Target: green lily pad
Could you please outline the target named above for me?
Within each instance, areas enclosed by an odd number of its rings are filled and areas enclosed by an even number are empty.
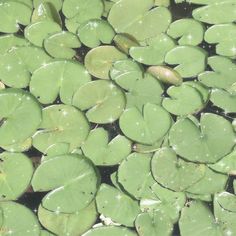
[[[163,187],[157,183],[156,183],[151,186],[152,193],[153,191],[153,195],[151,198],[147,199],[141,199],[140,203],[140,207],[142,211],[143,212],[147,212],[150,214],[155,211],[161,212],[161,213],[166,215],[171,219],[172,223],[176,223],[178,221],[180,214],[181,209],[184,207],[186,201],[186,197],[184,193],[182,192],[175,192],[164,187]]]
[[[117,34],[114,38],[113,40],[117,48],[123,52],[127,54],[129,54],[129,51],[131,47],[135,47],[140,45],[139,44],[137,40],[133,37],[127,34]]]
[[[132,0],[122,0],[115,3],[112,7],[109,13],[108,20],[113,27],[117,33],[126,33],[131,35],[139,41],[143,41],[149,38],[154,37],[159,34],[166,31],[171,21],[171,15],[169,10],[165,7],[154,7],[154,1],[150,0],[143,1],[141,0],[136,1],[135,7]],[[121,12],[126,12],[121,18],[120,15]],[[156,24],[156,22],[161,22],[161,24]]]
[[[30,22],[30,18],[32,13],[32,9],[28,6],[20,2],[14,1],[9,1],[5,2],[0,3],[0,32],[5,33],[13,33],[17,32],[20,28],[20,24],[23,25],[28,25]]]
[[[211,24],[215,24],[230,23],[235,21],[236,17],[236,8],[235,1],[233,0],[229,0],[231,1],[227,1],[213,2],[210,4],[206,6],[201,7],[196,9],[192,12],[192,16],[197,20],[206,23]],[[223,8],[225,13],[226,12],[228,14],[222,14],[222,10]]]
[[[44,41],[44,47],[48,54],[55,58],[64,59],[69,59],[73,58],[76,54],[76,52],[74,49],[74,48],[78,48],[82,45],[81,44],[78,37],[74,34],[70,32],[66,31],[61,31],[63,32],[55,33],[47,37]]]
[[[202,97],[198,90],[189,84],[188,83],[184,83],[177,87],[176,86],[172,86],[167,89],[167,94],[171,97],[164,98],[162,105],[166,110],[173,114],[182,116],[199,112],[204,106],[205,102]]]
[[[191,201],[187,206],[183,208],[181,215],[180,221],[179,222],[180,232],[182,236],[190,236],[188,235],[195,236],[205,235],[210,236],[222,236],[222,233],[210,209],[208,208],[206,204],[200,201]]]
[[[48,37],[48,35],[52,34],[53,33],[60,32],[61,30],[61,26],[56,23],[52,21],[48,21],[44,20],[45,21],[38,21],[27,26],[24,31],[25,37],[33,44],[42,48],[44,39]]]
[[[181,85],[183,80],[179,73],[175,70],[167,66],[150,66],[147,71],[148,72],[154,76],[157,79],[164,83],[176,85]]]
[[[24,38],[17,35],[11,34],[7,34],[0,36],[0,54],[4,54],[8,52],[8,51],[14,47],[25,46],[29,45],[28,44],[27,40]]]
[[[105,129],[101,128],[95,128],[97,129],[92,130],[84,143],[81,148],[85,156],[89,158],[96,165],[108,166],[113,165],[119,164],[124,158],[128,156],[131,151],[131,142],[125,137],[121,135],[118,135],[109,142],[109,138],[108,133]]]
[[[0,200],[15,200],[23,194],[25,190],[29,187],[31,179],[33,172],[33,167],[31,162],[28,157],[23,154],[19,153],[14,153],[4,152],[0,154]]]
[[[188,19],[182,19],[172,22],[167,32],[168,35],[175,39],[178,39],[178,44],[181,45],[191,45],[196,46],[200,44],[203,40],[204,34],[204,26],[199,22],[193,19],[186,18]]]
[[[185,190],[199,181],[204,177],[206,169],[204,165],[187,162],[176,156],[173,150],[169,148],[162,148],[154,154],[151,164],[152,173],[156,181],[167,188],[176,191],[180,192]]]
[[[195,194],[187,192],[185,192],[187,197],[190,199],[203,201],[206,202],[212,202],[212,195],[210,194]]]
[[[231,123],[222,117],[211,113],[202,114],[199,125],[196,125],[193,121],[188,118],[181,119],[176,122],[171,128],[169,138],[170,144],[178,155],[190,161],[196,162],[209,163],[216,163],[220,159],[226,155],[231,152],[235,142],[235,133],[231,124]]]
[[[113,221],[117,223],[119,223],[126,226],[133,226],[136,217],[139,213],[140,211],[139,207],[138,202],[134,200],[127,195],[121,192],[115,188],[110,186],[106,184],[102,184],[97,194],[96,199],[97,206],[98,210],[99,213],[104,215],[105,217],[109,217]]]
[[[69,214],[64,213],[52,212],[44,208],[40,205],[38,211],[38,215],[40,223],[47,229],[57,235],[66,235],[75,236],[80,235],[87,231],[95,222],[97,218],[97,212],[94,200],[90,205],[83,209],[75,213]]]
[[[62,0],[33,0],[34,9],[35,8],[37,8],[40,4],[45,3],[49,3],[55,7],[58,11],[61,9],[63,2]]]
[[[14,202],[8,201],[4,202],[0,202],[0,210],[2,214],[0,214],[0,220],[1,224],[0,227],[0,231],[3,236],[7,235],[22,236],[22,235],[27,236],[38,236],[40,233],[40,226],[35,215],[29,209],[22,205]]]
[[[0,57],[0,80],[9,87],[24,88],[28,86],[31,77],[31,73],[36,69],[48,62],[51,61],[51,57],[46,54],[45,51],[37,47],[29,46],[20,47],[14,48],[6,53]]]
[[[80,87],[90,81],[91,77],[84,67],[84,66],[79,63],[72,61],[68,61],[57,61],[49,63],[45,65],[34,71],[32,77],[31,76],[30,89],[31,93],[43,104],[49,104],[54,102],[57,99],[58,93],[61,101],[66,104],[71,104],[73,96]]]
[[[136,229],[140,236],[171,236],[172,234],[173,229],[173,225],[169,217],[162,213],[158,211],[154,211],[152,214],[146,213],[142,213],[136,217],[135,225]]]
[[[99,182],[96,171],[93,166],[84,156],[71,154],[55,157],[47,161],[42,162],[36,170],[33,177],[32,182],[32,186],[34,191],[41,192],[53,190],[43,198],[42,202],[42,206],[50,211],[68,213],[74,213],[87,207],[95,197]]]
[[[233,194],[231,194],[227,192],[223,192],[216,194],[214,198],[215,203],[216,202],[225,210],[233,212],[236,212],[235,204],[236,202],[236,196]]]
[[[45,230],[41,230],[40,232],[40,236],[53,236],[53,234]]]
[[[119,60],[126,59],[127,57],[126,55],[121,52],[113,46],[101,46],[95,48],[91,50],[86,54],[85,61],[85,66],[89,73],[94,76],[101,79],[109,79],[109,71],[112,66],[113,63]]]
[[[220,89],[213,89],[211,93],[210,99],[211,101],[214,105],[215,106],[219,107],[225,111],[225,113],[232,113],[236,112],[236,94],[233,94],[227,91]]]
[[[142,63],[148,65],[160,65],[164,63],[166,53],[175,47],[175,43],[168,35],[164,34],[160,34],[154,38],[146,39],[147,45],[145,46],[131,47],[129,51],[131,57],[140,63]]]
[[[205,51],[201,48],[194,46],[177,46],[167,53],[165,58],[165,62],[169,64],[174,65],[178,64],[179,65],[174,68],[183,78],[194,77],[196,76],[205,70],[206,65],[206,55],[207,57],[206,51]]]
[[[230,175],[236,175],[236,150],[233,150],[232,152],[224,157],[214,164],[209,165],[210,168],[218,172]]]
[[[81,42],[86,46],[92,48],[94,48],[100,45],[101,43],[105,44],[109,44],[113,41],[112,40],[115,35],[115,33],[113,29],[109,23],[107,21],[99,19],[94,19],[86,22],[80,25],[77,31],[77,33]]]
[[[99,227],[92,229],[88,231],[84,234],[82,236],[116,236],[138,236],[135,231],[133,231],[125,227],[111,226],[103,226]]]
[[[109,0],[105,0],[103,1],[104,3],[104,11],[102,16],[103,16],[107,18],[110,10],[111,8],[114,4],[114,2]]]
[[[205,41],[211,44],[217,44],[216,47],[216,53],[223,56],[226,56],[234,58],[236,57],[236,39],[235,41],[236,33],[236,26],[233,24],[218,24],[220,25],[215,25],[209,28],[208,29],[205,34]]]
[[[119,121],[120,127],[123,133],[129,138],[135,141],[145,144],[153,144],[162,138],[168,131],[172,124],[172,119],[169,113],[162,108],[161,106],[152,104],[145,104],[141,113],[137,108],[134,107],[126,109],[121,116]]]
[[[68,143],[70,147],[69,150],[71,151],[78,147],[80,147],[82,143],[87,137],[89,133],[89,125],[83,113],[77,109],[72,106],[66,105],[60,104],[62,105],[55,105],[49,106],[43,109],[42,114],[43,118],[41,123],[37,132],[33,137],[33,146],[41,152],[45,153],[48,148],[52,145],[58,143]]]
[[[27,151],[31,148],[32,144],[32,138],[30,137],[28,138],[27,139],[23,141],[18,143],[14,143],[10,145],[4,146],[2,146],[3,149],[10,152],[22,152]]]
[[[119,166],[118,171],[118,179],[119,183],[123,186],[126,191],[137,199],[139,200],[143,198],[147,198],[151,196],[152,195],[151,191],[151,187],[155,182],[153,178],[150,170],[151,156],[148,154],[132,153],[124,160],[122,162]]]
[[[19,89],[12,89],[4,89],[0,90],[0,116],[1,120],[0,131],[0,146],[6,146],[21,142],[32,136],[36,130],[39,126],[41,121],[41,108],[39,104],[35,98],[29,93]]]
[[[107,123],[111,123],[118,119],[122,113],[124,109],[125,105],[125,98],[123,92],[119,87],[115,86],[112,82],[104,80],[95,80],[84,85],[80,87],[74,95],[73,99],[72,104],[82,110],[82,111],[87,110],[86,115],[89,121],[91,122],[103,124]]]
[[[155,5],[157,6],[161,6],[168,7],[170,4],[170,0],[155,0]]]

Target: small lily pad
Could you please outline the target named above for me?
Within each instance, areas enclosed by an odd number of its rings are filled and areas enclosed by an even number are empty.
[[[156,152],[152,159],[151,167],[153,176],[154,176],[155,180],[163,186],[172,190],[180,192],[185,190],[199,181],[204,177],[206,169],[203,164],[198,164],[187,162],[176,156],[173,150],[169,148],[163,148]]]
[[[86,54],[85,61],[85,66],[89,73],[94,76],[101,79],[109,79],[109,71],[115,61],[121,60],[126,58],[128,57],[113,46],[101,46],[95,48],[91,50]]]
[[[120,127],[123,133],[129,138],[135,141],[145,144],[153,144],[163,137],[168,131],[172,123],[172,119],[169,113],[160,106],[152,104],[145,104],[141,113],[137,108],[134,107],[126,109],[121,116],[119,121]]]
[[[206,59],[207,53],[202,48],[194,46],[177,46],[171,50],[167,53],[165,58],[165,62],[171,65],[175,65],[177,64],[179,65],[174,68],[183,78],[194,77],[196,76],[205,70]]]
[[[77,33],[81,42],[86,46],[92,48],[94,48],[100,45],[101,43],[106,44],[110,44],[112,40],[115,35],[115,33],[113,29],[109,23],[107,21],[98,19],[93,19],[80,25],[77,31]]]
[[[91,160],[92,160],[95,165],[98,165],[107,166],[119,164],[124,158],[128,156],[131,151],[131,142],[125,137],[121,135],[118,135],[109,142],[109,138],[108,133],[105,129],[101,128],[97,128],[93,130],[92,130],[84,143],[81,148],[85,156],[86,156]]]
[[[25,190],[29,187],[31,179],[33,172],[33,167],[31,162],[29,158],[23,154],[19,153],[14,153],[4,152],[0,154],[0,200],[15,200],[23,194]]]
[[[67,31],[61,31],[63,32],[55,33],[47,37],[44,41],[44,47],[48,54],[55,58],[69,59],[73,58],[76,54],[75,50],[72,49],[77,48],[78,48],[82,45],[81,44],[77,36],[77,35]]]
[[[199,22],[193,19],[182,19],[172,22],[167,32],[168,35],[175,39],[178,39],[178,44],[181,45],[191,45],[196,46],[200,44],[203,40],[204,34],[204,26]]]
[[[127,195],[121,192],[115,188],[110,186],[106,184],[102,184],[97,194],[96,199],[96,200],[98,211],[101,215],[102,214],[107,217],[111,218],[111,220],[117,223],[119,223],[123,225],[132,227],[134,224],[135,219],[139,213],[140,211],[139,207],[138,202],[134,200]]]
[[[38,99],[40,103],[45,104],[49,104],[54,102],[59,94],[61,101],[66,104],[71,104],[73,96],[78,89],[83,85],[90,81],[91,77],[84,67],[84,66],[79,63],[72,61],[63,60],[61,61],[57,61],[46,64],[33,72],[31,79],[30,86],[30,90],[33,95]]]
[[[68,213],[74,213],[78,211],[83,209],[89,205],[95,196],[99,182],[96,171],[93,166],[84,156],[71,154],[55,157],[47,161],[42,162],[36,170],[33,177],[32,182],[33,191],[42,192],[53,190],[43,198],[42,202],[42,206],[50,211]]]
[[[70,146],[69,150],[71,151],[78,147],[80,147],[82,143],[87,137],[89,133],[89,125],[84,115],[81,111],[77,109],[72,106],[62,104],[60,105],[55,105],[49,106],[43,109],[42,113],[43,119],[42,117],[42,122],[39,127],[40,130],[36,132],[36,133],[33,137],[33,146],[37,149],[44,153],[45,153],[48,148],[52,145],[58,143],[68,143]]]
[[[169,138],[170,144],[178,155],[190,161],[206,163],[216,163],[220,159],[226,155],[231,152],[235,142],[235,133],[231,124],[231,123],[222,117],[211,113],[206,113],[201,116],[200,124],[196,125],[193,121],[188,118],[181,119],[176,122],[171,128]]]
[[[168,35],[164,34],[160,34],[154,38],[148,39],[146,40],[147,44],[146,46],[131,47],[129,51],[131,57],[140,63],[142,63],[148,65],[160,65],[164,63],[166,53],[175,47],[175,42]]]
[[[166,31],[171,21],[171,15],[169,11],[166,7],[154,7],[154,1],[150,0],[143,1],[139,0],[136,3],[135,8],[132,0],[122,0],[115,3],[112,7],[109,13],[108,20],[113,27],[117,33],[126,33],[131,35],[139,41],[143,41],[149,38],[154,37],[159,34]],[[120,12],[124,12],[127,13],[120,17]],[[163,22],[160,24],[156,24],[156,22]]]
[[[111,123],[118,119],[122,113],[124,109],[125,105],[125,98],[123,92],[119,87],[115,86],[112,82],[104,80],[97,80],[88,83],[80,87],[74,95],[72,104],[82,110],[82,111],[87,110],[86,115],[89,121],[91,122],[103,124],[107,123]]]

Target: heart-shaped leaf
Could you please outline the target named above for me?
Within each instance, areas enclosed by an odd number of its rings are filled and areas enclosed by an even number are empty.
[[[152,173],[156,181],[167,188],[176,191],[183,191],[185,190],[199,181],[204,177],[206,169],[204,165],[187,162],[176,156],[173,150],[169,148],[162,148],[154,154],[151,164]]]
[[[101,43],[106,44],[110,44],[112,40],[115,35],[115,33],[113,29],[109,23],[107,21],[98,19],[94,19],[86,22],[80,25],[77,32],[81,42],[86,46],[92,48],[94,48],[100,45]]]
[[[134,7],[132,0],[121,0],[114,4],[111,9],[108,18],[108,20],[113,27],[117,33],[126,33],[131,35],[141,42],[147,39],[155,36],[161,33],[166,31],[171,21],[171,15],[168,9],[164,7],[154,7],[154,1],[150,0],[143,1],[141,0],[137,0]],[[120,16],[120,12],[127,12],[121,18]],[[162,22],[159,24],[155,24],[155,22]]]
[[[165,34],[161,34],[153,38],[151,38],[146,40],[147,44],[146,46],[131,47],[129,51],[131,57],[137,61],[144,64],[149,65],[160,65],[164,63],[166,53],[175,47],[175,43],[170,37]]]
[[[32,186],[34,191],[41,192],[53,190],[43,198],[42,202],[42,206],[50,211],[68,213],[74,213],[78,211],[83,209],[89,205],[95,196],[99,182],[96,171],[92,165],[84,156],[72,154],[68,154],[55,157],[47,161],[42,162],[36,170],[33,177],[32,182]]]
[[[131,151],[131,143],[126,137],[119,135],[118,135],[109,142],[109,138],[108,133],[105,129],[101,128],[97,128],[93,130],[92,130],[84,143],[81,148],[85,156],[92,160],[95,165],[99,165],[106,166],[119,164],[124,158],[128,156]]]
[[[109,71],[112,66],[113,63],[119,60],[126,59],[127,56],[121,52],[113,46],[101,46],[93,49],[88,52],[85,57],[85,66],[89,73],[94,76],[101,79],[109,79]]]
[[[56,61],[47,64],[34,71],[34,72],[31,78],[30,86],[30,90],[33,95],[37,97],[37,98],[42,104],[46,104],[53,103],[56,99],[59,93],[60,99],[63,103],[67,104],[71,104],[74,93],[83,85],[90,81],[91,77],[84,67],[79,63],[72,61]]]
[[[205,51],[201,48],[193,46],[177,46],[171,50],[166,54],[165,61],[167,63],[173,65],[180,64],[174,68],[183,78],[191,77],[195,77],[196,76],[205,70],[206,58],[207,55]]]
[[[181,19],[173,22],[169,27],[167,33],[170,36],[175,39],[178,39],[178,44],[181,45],[191,45],[196,46],[200,44],[203,40],[204,34],[204,26],[199,22],[193,19],[185,18],[187,19]]]
[[[134,200],[127,195],[121,192],[115,188],[110,186],[106,184],[102,184],[97,194],[96,199],[97,206],[98,210],[99,213],[104,215],[105,217],[109,217],[113,221],[117,223],[119,223],[123,225],[132,227],[134,224],[135,219],[139,213],[140,211],[139,207],[138,202]]]
[[[193,121],[188,118],[181,119],[176,122],[171,128],[169,138],[170,144],[178,155],[190,161],[196,162],[209,163],[214,163],[229,153],[230,153],[235,143],[235,133],[231,124],[231,123],[222,117],[211,113],[206,113],[201,116],[200,124],[196,125]]]
[[[42,112],[43,118],[42,122],[39,127],[40,130],[33,136],[33,146],[42,152],[45,153],[48,148],[52,145],[58,143],[69,143],[69,150],[71,151],[76,148],[81,146],[82,143],[86,138],[89,133],[89,125],[83,113],[77,109],[72,106],[66,105],[60,104],[62,105],[54,105],[44,108]]]
[[[33,167],[31,162],[28,157],[23,154],[19,153],[14,153],[4,152],[0,154],[0,199],[3,200],[14,200],[16,199],[29,187],[31,179],[33,172]]]
[[[104,80],[97,80],[88,83],[80,87],[74,95],[72,104],[82,110],[82,111],[87,110],[86,115],[89,121],[91,122],[103,124],[107,123],[111,123],[118,119],[122,113],[124,109],[125,105],[125,98],[123,92],[119,87],[115,86],[112,82]]]
[[[21,142],[32,136],[36,130],[39,126],[41,121],[41,107],[35,98],[29,93],[19,89],[12,89],[4,89],[0,90],[0,146],[6,146]]]
[[[153,144],[163,137],[168,131],[172,123],[172,119],[169,113],[160,106],[152,104],[145,104],[141,113],[138,109],[134,107],[126,109],[121,116],[119,121],[120,127],[123,133],[129,138],[135,141],[145,144]]]

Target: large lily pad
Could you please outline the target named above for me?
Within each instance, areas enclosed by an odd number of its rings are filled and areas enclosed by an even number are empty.
[[[222,117],[211,113],[206,113],[201,116],[200,124],[198,125],[188,118],[181,119],[174,124],[171,128],[169,138],[170,144],[178,155],[179,155],[190,161],[206,163],[214,163],[216,162],[230,152],[234,146],[235,140],[235,133],[231,124],[231,123]]]
[[[0,92],[0,116],[1,120],[0,131],[0,146],[6,146],[21,142],[32,136],[36,130],[39,126],[41,121],[41,107],[35,98],[29,93],[19,89],[2,89]]]
[[[88,83],[80,87],[74,95],[73,99],[72,104],[82,110],[82,111],[87,110],[86,115],[89,121],[91,122],[103,124],[107,123],[111,123],[118,119],[122,113],[124,109],[125,105],[125,98],[123,92],[119,87],[115,86],[112,82],[104,80],[97,80]]]
[[[81,148],[83,152],[88,158],[92,160],[95,165],[99,165],[106,166],[119,164],[124,158],[128,156],[131,151],[131,142],[125,137],[121,135],[119,135],[114,138],[109,142],[109,135],[107,131],[105,129],[101,128],[97,128],[93,130],[92,130],[84,143]]]
[[[83,113],[77,109],[72,106],[66,105],[60,104],[62,105],[54,105],[44,108],[42,113],[43,117],[42,123],[39,125],[40,130],[36,132],[36,133],[33,137],[33,146],[42,152],[45,153],[48,148],[52,145],[58,143],[65,143],[69,144],[69,152],[76,148],[81,146],[82,142],[86,139],[89,132],[89,125]]]
[[[95,196],[99,182],[96,171],[93,166],[84,156],[72,154],[68,154],[55,157],[47,161],[42,162],[40,166],[36,170],[33,177],[32,182],[32,186],[35,191],[43,192],[52,190],[43,198],[42,202],[42,206],[50,211],[68,213],[74,213],[78,211],[83,209],[89,205]],[[65,173],[62,176],[61,173]]]
[[[166,31],[171,21],[171,15],[168,9],[164,7],[154,7],[154,2],[151,0],[141,1],[143,0],[138,0],[134,6],[133,0],[121,0],[114,4],[111,9],[108,18],[108,20],[111,24],[117,33],[126,33],[134,36],[137,40],[142,41],[155,36],[161,33]],[[124,17],[119,17],[121,12],[127,13],[122,16]],[[161,24],[156,24],[156,22],[161,22]]]
[[[84,67],[79,63],[72,61],[68,61],[57,61],[49,63],[45,65],[34,71],[34,72],[31,78],[30,87],[31,92],[42,104],[46,104],[53,103],[56,99],[59,93],[62,102],[66,104],[71,104],[74,93],[83,85],[90,81],[91,77]]]

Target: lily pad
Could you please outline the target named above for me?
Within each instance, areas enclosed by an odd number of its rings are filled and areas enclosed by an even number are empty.
[[[3,200],[15,200],[24,193],[25,190],[29,187],[31,179],[33,172],[33,167],[31,162],[29,158],[23,154],[19,153],[14,153],[4,152],[0,154],[0,199]]]
[[[126,58],[128,57],[113,46],[101,46],[93,49],[88,52],[85,57],[85,66],[89,73],[94,76],[101,79],[109,79],[109,71],[115,61],[121,60]]]
[[[44,47],[48,54],[55,58],[64,59],[69,59],[73,58],[76,54],[75,50],[72,49],[77,48],[78,48],[82,45],[81,44],[77,36],[77,35],[67,31],[61,31],[63,32],[55,33],[47,37],[44,41]]]
[[[66,104],[71,104],[73,96],[80,87],[90,81],[91,77],[84,67],[84,66],[79,63],[73,61],[69,61],[65,60],[66,61],[57,61],[46,64],[33,72],[31,79],[30,86],[30,90],[33,95],[43,104],[48,104],[52,103],[56,100],[58,95],[59,95],[62,102]]]
[[[169,10],[165,7],[154,7],[154,1],[150,0],[142,1],[143,0],[138,0],[134,6],[132,0],[122,0],[115,3],[112,7],[109,13],[108,20],[113,27],[117,33],[126,33],[131,35],[139,41],[143,41],[149,38],[154,37],[159,34],[166,31],[171,21],[171,15]],[[120,17],[120,12],[124,12],[127,13]],[[163,22],[160,24],[156,24],[156,22]]]
[[[43,117],[42,122],[39,127],[39,129],[33,137],[33,146],[41,152],[45,153],[48,148],[52,145],[58,143],[68,143],[70,147],[69,150],[71,151],[76,148],[81,146],[82,142],[86,139],[89,133],[89,125],[83,113],[77,109],[72,106],[66,105],[60,104],[62,105],[55,105],[49,106],[43,109],[42,114]]]
[[[32,136],[36,130],[39,126],[41,121],[41,108],[39,104],[35,98],[29,93],[19,89],[12,89],[4,89],[0,90],[0,115],[1,119],[0,132],[0,146],[6,146],[21,142]]]
[[[27,5],[20,2],[14,1],[8,1],[6,2],[2,2],[0,5],[0,32],[5,33],[13,33],[17,32],[20,28],[20,24],[23,25],[28,25],[30,22],[30,18],[32,13],[32,9],[28,6]]]
[[[63,1],[61,0],[33,0],[33,4],[36,9],[40,4],[45,3],[49,3],[55,7],[58,11],[61,9]]]
[[[165,62],[171,65],[175,65],[177,64],[179,65],[174,68],[183,78],[194,77],[196,76],[205,70],[206,59],[207,53],[202,48],[194,46],[177,46],[171,50],[167,53],[165,58]]]
[[[141,113],[137,108],[134,107],[126,109],[121,116],[119,121],[120,127],[123,133],[129,138],[135,141],[145,144],[153,144],[162,138],[167,133],[170,128],[172,124],[172,119],[169,113],[162,108],[161,106],[152,104],[145,104]]]
[[[74,213],[78,211],[83,209],[89,205],[94,198],[98,187],[99,181],[97,174],[93,166],[84,156],[71,154],[55,157],[47,161],[42,162],[36,170],[33,177],[32,182],[32,186],[34,190],[40,192],[51,191],[43,198],[42,202],[42,206],[50,211],[68,213]]]
[[[130,226],[130,227],[134,225],[134,221],[136,217],[139,213],[140,212],[138,202],[134,200],[127,195],[121,192],[115,188],[110,186],[106,184],[102,184],[97,194],[96,199],[96,200],[98,211],[101,215],[102,214],[107,217],[111,218],[111,220],[117,223],[119,223],[126,226]]]
[[[101,43],[105,44],[109,44],[113,41],[112,40],[115,35],[115,33],[113,29],[109,23],[107,21],[98,19],[94,19],[86,22],[80,25],[77,31],[77,33],[81,42],[86,46],[92,48],[94,48],[100,45]]]
[[[167,32],[168,35],[175,39],[178,39],[178,44],[181,45],[191,45],[196,46],[200,44],[203,40],[204,34],[204,25],[199,22],[193,19],[182,19],[172,22]]]
[[[72,104],[82,110],[82,111],[87,110],[86,115],[89,121],[91,122],[103,124],[107,123],[111,123],[118,119],[122,113],[125,106],[125,98],[123,92],[119,87],[115,86],[112,82],[104,80],[97,80],[88,83],[80,87],[74,95],[73,99]]]
[[[22,152],[27,151],[31,148],[32,144],[32,138],[30,137],[25,140],[18,143],[14,143],[10,145],[4,146],[2,146],[3,149],[10,152]]]
[[[203,164],[198,164],[187,162],[176,156],[173,150],[169,148],[162,148],[154,154],[151,164],[152,173],[156,181],[167,188],[176,191],[180,192],[185,190],[199,181],[204,177],[206,169]]]
[[[184,118],[177,121],[171,128],[169,138],[170,144],[178,155],[190,161],[196,162],[209,163],[216,163],[220,159],[226,155],[231,152],[235,142],[235,133],[231,124],[231,123],[222,117],[211,113],[202,114],[199,125],[196,125],[193,121],[188,118]]]
[[[131,150],[131,142],[125,137],[121,135],[118,135],[109,142],[109,138],[108,133],[105,129],[101,128],[97,128],[93,130],[92,130],[84,143],[81,148],[85,156],[86,156],[91,160],[92,160],[95,165],[98,165],[107,166],[119,164],[122,160],[130,154]]]
[[[87,231],[95,222],[97,218],[97,212],[94,200],[90,205],[83,209],[75,213],[69,214],[58,212],[59,211],[52,212],[44,208],[40,205],[38,211],[38,215],[40,222],[45,228],[54,233],[57,235],[66,235],[75,236],[80,235]]]
[[[14,202],[8,201],[4,202],[0,202],[0,209],[1,213],[0,216],[0,220],[1,224],[0,229],[1,234],[5,236],[6,235],[23,236],[21,235],[28,236],[38,236],[40,233],[40,226],[35,215],[29,209],[22,205]]]
[[[137,61],[144,64],[149,65],[160,65],[164,63],[166,53],[175,47],[175,42],[168,35],[164,34],[160,34],[154,38],[147,39],[146,42],[147,42],[146,46],[131,47],[129,51],[130,56]]]

